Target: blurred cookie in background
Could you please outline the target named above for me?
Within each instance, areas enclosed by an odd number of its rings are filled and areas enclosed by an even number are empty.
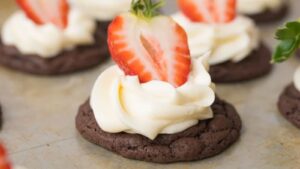
[[[251,18],[256,22],[259,23],[263,23],[274,22],[282,19],[288,14],[289,8],[289,2],[286,0],[238,0],[238,12]]]

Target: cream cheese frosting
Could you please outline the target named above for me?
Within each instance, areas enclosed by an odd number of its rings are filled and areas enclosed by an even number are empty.
[[[100,21],[109,21],[111,20],[119,14],[123,12],[126,12],[130,10],[131,2],[131,0],[70,0],[71,4],[76,8],[80,10],[90,16]]]
[[[294,75],[294,84],[297,90],[300,91],[300,66],[299,66],[296,71]]]
[[[159,134],[171,134],[180,132],[198,123],[198,121],[208,119],[213,117],[213,113],[210,107],[215,100],[215,96],[210,76],[207,71],[208,67],[207,61],[207,57],[192,58],[192,70],[186,83],[180,87],[176,88],[166,82],[160,81],[152,81],[141,84],[136,76],[128,76],[117,66],[113,66],[104,71],[97,80],[93,88],[90,101],[96,120],[101,129],[107,132],[112,133],[124,132],[131,133],[137,133],[153,139]]]
[[[67,28],[61,29],[57,27],[52,24],[37,25],[26,16],[23,12],[19,11],[12,15],[4,24],[2,31],[2,40],[5,45],[12,45],[16,47],[22,54],[36,54],[44,58],[49,58],[54,57],[62,51],[66,49],[71,49],[78,45],[92,44],[94,41],[93,35],[95,31],[96,25],[95,21],[83,14],[77,10],[71,10],[69,14],[69,22]]]
[[[256,14],[261,13],[267,10],[278,10],[283,4],[284,0],[238,0],[238,2],[237,6],[239,12],[243,14],[247,14],[251,15],[252,14]]]
[[[188,35],[189,40],[188,41],[192,57],[196,57],[208,51],[212,51],[212,54],[209,60],[209,65],[214,65],[222,63],[228,61],[239,62],[247,57],[252,51],[258,47],[260,42],[258,30],[255,26],[254,22],[250,19],[246,17],[242,16],[238,16],[232,22],[223,24],[210,24],[193,22],[191,21],[180,12],[173,15],[173,19],[179,23],[186,31]]]

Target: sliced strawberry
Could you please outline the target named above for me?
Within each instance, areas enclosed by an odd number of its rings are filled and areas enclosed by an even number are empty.
[[[232,21],[236,16],[236,0],[178,0],[178,4],[183,13],[190,19],[195,22],[214,23],[226,23]]]
[[[175,22],[171,18],[163,16],[154,17],[146,20],[138,17],[133,14],[127,13],[116,17],[110,25],[108,31],[108,43],[112,58],[127,75],[137,75],[141,82],[148,82],[152,80],[159,80],[168,82],[176,87],[183,85],[187,81],[191,66],[190,52],[188,47],[187,36],[184,30]]]
[[[16,0],[19,5],[30,19],[33,20],[36,24],[40,24],[40,25],[48,23],[51,23],[55,25],[60,28],[64,28],[67,26],[68,20],[69,6],[67,2],[67,0]]]
[[[0,144],[0,169],[10,169],[12,168],[11,165],[8,160],[6,151],[4,147],[2,147],[4,146]]]

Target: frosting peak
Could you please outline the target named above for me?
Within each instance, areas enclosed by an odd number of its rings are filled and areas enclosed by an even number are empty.
[[[60,52],[65,49],[71,49],[77,45],[81,45],[90,44],[94,42],[93,36],[96,26],[95,22],[78,11],[72,10],[69,14],[69,23],[66,29],[62,29],[58,28],[52,24],[38,25],[33,22],[21,11],[17,12],[10,17],[4,24],[2,32],[2,40],[5,45],[12,45],[18,48],[18,50],[24,54],[37,54],[42,57],[47,58],[54,57]]]
[[[238,5],[238,11],[243,14],[248,14],[248,15],[261,13],[267,10],[275,10],[279,9],[281,5],[282,5],[284,1],[282,0],[238,0],[237,7]]]
[[[236,19],[229,23],[221,24],[209,24],[192,22],[186,17],[182,13],[178,13],[172,16],[186,31],[188,35],[189,39],[189,45],[191,53],[193,57],[199,56],[208,51],[213,51],[209,61],[210,64],[213,65],[219,64],[228,61],[238,62],[242,60],[250,54],[252,50],[258,47],[259,41],[258,31],[253,21],[247,18],[239,15]]]
[[[136,76],[128,76],[117,66],[112,66],[101,74],[97,80],[92,91],[90,103],[94,113],[97,123],[104,131],[112,133],[124,132],[141,134],[153,140],[159,134],[168,134],[180,132],[198,123],[198,120],[202,120],[212,118],[213,114],[210,108],[215,99],[215,96],[211,79],[207,71],[206,57],[193,58],[193,69],[188,80],[183,86],[176,88],[166,82],[160,81],[152,81],[141,84]]]
[[[70,0],[71,4],[76,8],[80,10],[91,17],[92,17],[100,21],[109,21],[113,19],[114,17],[123,12],[126,12],[130,10],[131,0]]]

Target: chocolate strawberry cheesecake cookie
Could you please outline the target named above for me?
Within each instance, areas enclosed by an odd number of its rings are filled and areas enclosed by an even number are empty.
[[[13,168],[10,162],[9,161],[7,155],[8,157],[8,155],[5,148],[4,148],[3,144],[0,144],[0,168],[3,169],[13,169]]]
[[[294,79],[293,83],[288,85],[284,90],[280,96],[278,103],[278,107],[283,116],[292,123],[300,129],[300,66],[296,71],[294,75]],[[281,41],[280,42],[273,56],[273,62],[278,63],[282,62],[286,60],[292,56],[299,49],[300,45],[300,21],[288,22],[285,27],[278,30],[276,34],[276,38]]]
[[[8,157],[8,155],[5,148],[4,148],[3,144],[0,143],[0,169],[13,169],[11,163],[9,161],[7,155]]]
[[[120,13],[129,11],[131,3],[131,0],[70,0],[70,2],[74,8],[75,8],[81,11],[86,14],[90,17],[97,21],[97,29],[103,30],[106,34],[109,23],[113,20],[113,18],[116,16]]]
[[[255,22],[260,23],[266,23],[271,22],[278,21],[282,19],[287,15],[289,10],[288,5],[289,7],[289,2],[286,0],[238,0],[238,8],[237,8],[239,13],[247,16],[254,20]]]
[[[4,146],[3,143],[2,145],[0,141],[0,169],[25,169],[24,167],[16,166],[12,165],[10,161],[9,160],[7,151]]]
[[[168,163],[199,160],[217,155],[225,150],[239,139],[241,127],[241,120],[234,107],[230,104],[220,99],[215,96],[214,87],[208,72],[207,55],[196,58],[190,57],[187,36],[183,28],[169,17],[156,14],[156,10],[161,5],[150,0],[137,0],[133,2],[131,12],[118,15],[109,26],[108,33],[108,43],[111,55],[116,64],[107,69],[98,77],[91,93],[90,99],[80,107],[76,118],[76,126],[79,132],[85,139],[106,149],[127,158],[158,163]]]
[[[16,0],[22,10],[15,13],[4,23],[1,34],[0,43],[0,64],[7,67],[29,73],[45,75],[55,75],[73,72],[93,67],[99,64],[108,58],[108,49],[106,43],[106,36],[104,31],[96,29],[96,22],[78,10],[74,9],[70,9],[66,0],[59,0],[45,1],[37,0],[33,1],[23,0]]]
[[[259,32],[256,26],[252,20],[244,16],[236,16],[236,0],[222,0],[218,1],[212,0],[178,0],[178,5],[181,11],[173,15],[173,17],[186,31],[188,35],[189,45],[192,57],[196,58],[210,51],[211,55],[209,60],[210,68],[210,72],[213,82],[220,83],[230,83],[251,80],[265,75],[269,73],[272,67],[270,63],[271,53],[269,49],[262,41],[259,36]]]

